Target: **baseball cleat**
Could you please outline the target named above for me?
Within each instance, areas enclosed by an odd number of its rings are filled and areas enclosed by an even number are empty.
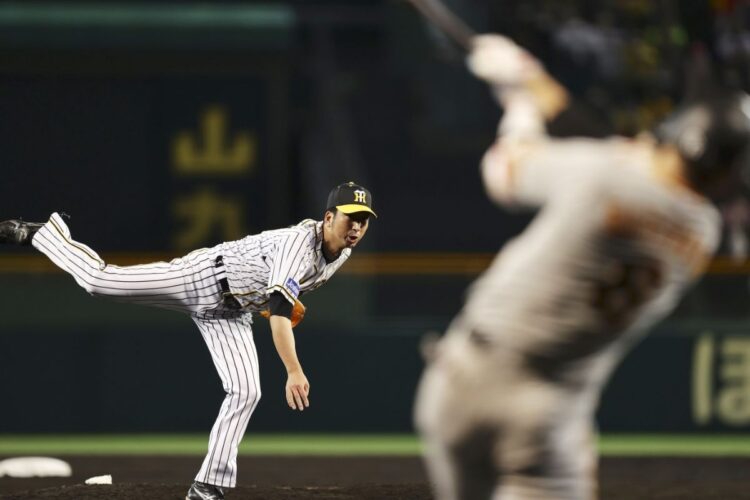
[[[195,481],[190,488],[186,496],[186,500],[224,500],[224,494],[222,489],[216,486]]]
[[[45,224],[28,222],[18,219],[12,219],[0,222],[0,243],[22,245],[29,246],[31,242],[33,235]]]

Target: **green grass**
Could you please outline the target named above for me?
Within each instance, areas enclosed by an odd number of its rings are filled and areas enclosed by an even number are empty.
[[[739,456],[750,457],[750,435],[660,435],[607,435],[600,437],[599,448],[601,454],[607,456]]]
[[[77,454],[151,454],[174,455],[201,455],[206,452],[208,435],[178,434],[90,435],[0,435],[0,455],[41,454],[68,455]],[[421,446],[415,436],[392,434],[325,435],[295,434],[255,434],[247,435],[240,449],[241,455],[418,455]],[[605,435],[600,438],[599,449],[603,456],[735,456],[750,457],[750,435]]]
[[[100,435],[0,435],[0,454],[41,453],[72,454],[158,454],[201,455],[206,452],[208,435],[161,434],[131,435]],[[273,434],[259,435],[247,434],[240,448],[240,453],[250,455],[415,455],[419,453],[419,444],[415,436],[386,434],[370,435],[343,435]]]

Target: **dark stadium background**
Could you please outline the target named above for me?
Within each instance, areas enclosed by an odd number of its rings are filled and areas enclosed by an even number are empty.
[[[461,55],[402,2],[393,1],[131,2],[0,2],[0,218],[45,219],[51,211],[67,211],[74,236],[117,264],[176,257],[188,250],[322,215],[327,190],[341,181],[355,180],[371,189],[378,218],[348,264],[328,286],[305,298],[309,314],[297,332],[298,350],[311,384],[312,407],[302,415],[287,411],[282,397],[284,374],[262,317],[256,320],[264,398],[250,424],[249,431],[410,432],[412,396],[422,367],[418,346],[423,333],[443,330],[461,305],[464,291],[503,243],[523,229],[531,214],[507,214],[486,201],[479,181],[477,163],[493,136],[500,113],[486,88],[466,72]],[[34,252],[5,248],[0,249],[0,432],[68,432],[203,431],[210,428],[222,397],[221,386],[199,334],[186,316],[91,298]],[[551,70],[607,125],[601,131],[631,134],[653,125],[683,95],[690,54],[707,51],[723,79],[747,88],[750,36],[746,2],[647,0],[494,2],[454,0],[446,2],[480,31],[496,30],[513,36],[543,58]],[[632,352],[608,385],[598,417],[604,432],[746,432],[750,424],[750,337],[748,333],[748,263],[721,256],[675,314]]]

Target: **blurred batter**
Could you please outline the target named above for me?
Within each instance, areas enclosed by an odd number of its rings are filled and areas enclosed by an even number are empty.
[[[750,138],[750,97],[738,92],[727,92],[687,103],[657,129],[656,138],[555,139],[545,135],[546,124],[571,112],[569,95],[532,56],[510,40],[498,35],[476,36],[468,63],[473,73],[491,85],[504,109],[497,140],[484,155],[480,171],[489,198],[501,206],[539,209],[538,214],[522,235],[506,245],[487,271],[471,287],[466,304],[432,352],[417,394],[416,422],[424,440],[429,471],[438,500],[592,499],[596,497],[596,459],[593,419],[603,385],[628,348],[655,323],[668,315],[691,284],[702,274],[719,244],[722,219],[715,205],[733,199],[744,185],[740,178]]]

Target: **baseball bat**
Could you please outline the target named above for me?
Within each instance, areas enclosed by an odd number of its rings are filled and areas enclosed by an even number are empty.
[[[459,46],[468,52],[472,50],[472,40],[476,33],[473,29],[468,26],[465,22],[452,12],[439,0],[407,0],[429,21]]]

